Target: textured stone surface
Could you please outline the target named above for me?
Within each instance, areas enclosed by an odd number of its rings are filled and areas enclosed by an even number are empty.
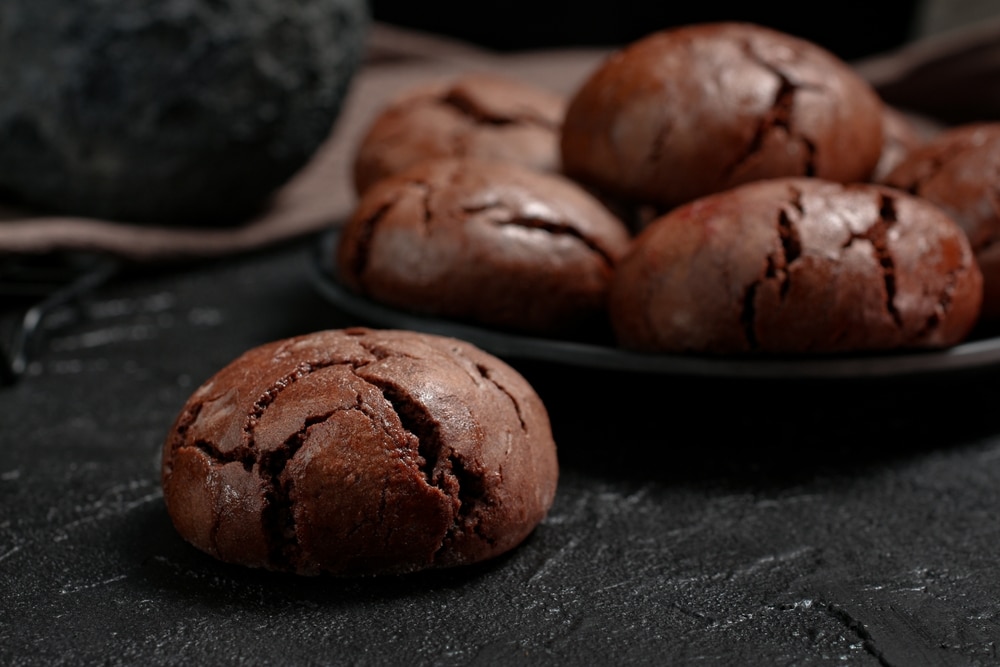
[[[0,4],[0,196],[47,209],[82,215],[185,225],[231,223],[247,215],[309,158],[330,130],[361,54],[368,18],[364,0],[299,0],[290,3],[267,0],[165,0],[161,2],[88,0],[12,0]]]
[[[304,250],[288,250],[163,275],[126,275],[91,300],[86,318],[54,330],[21,384],[0,390],[0,662],[7,665],[341,665],[850,665],[996,665],[1000,628],[1000,584],[995,555],[1000,533],[1000,434],[995,407],[1000,396],[995,367],[979,375],[938,374],[921,380],[825,382],[757,381],[616,374],[551,365],[517,364],[545,401],[560,450],[561,481],[550,515],[521,547],[491,563],[404,577],[308,580],[220,563],[185,543],[171,526],[159,487],[159,453],[165,432],[191,390],[234,355],[262,342],[317,329],[358,323],[324,303],[310,287]]]

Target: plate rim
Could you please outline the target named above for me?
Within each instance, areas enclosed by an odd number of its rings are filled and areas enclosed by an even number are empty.
[[[413,330],[465,340],[500,358],[540,361],[587,368],[661,375],[764,379],[792,378],[797,379],[839,379],[884,378],[981,370],[1000,363],[1000,336],[966,341],[942,350],[910,351],[900,353],[749,359],[695,355],[645,353],[592,343],[539,337],[500,331],[444,318],[404,311],[382,304],[349,290],[336,279],[336,249],[341,229],[335,227],[322,232],[314,250],[312,273],[314,287],[334,306],[376,327]]]

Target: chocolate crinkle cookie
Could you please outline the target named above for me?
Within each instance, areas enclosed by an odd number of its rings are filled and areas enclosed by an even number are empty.
[[[308,575],[399,573],[473,563],[497,556],[519,545],[545,516],[553,501],[558,475],[556,451],[545,406],[528,383],[505,363],[463,341],[413,332],[358,329],[324,331],[267,344],[244,353],[197,389],[179,414],[163,450],[162,482],[167,509],[178,532],[197,548],[225,562]]]
[[[508,161],[545,171],[559,171],[558,137],[565,106],[563,96],[520,80],[493,73],[471,72],[461,76],[418,86],[404,91],[387,105],[374,119],[358,145],[353,165],[355,191],[361,194],[377,181],[426,159],[446,157],[470,157]]]
[[[606,297],[616,261],[627,250],[631,237],[623,222],[577,184],[559,175],[543,173],[512,163],[457,158],[426,161],[382,181],[367,192],[341,231],[337,254],[338,275],[345,286],[374,300],[404,310],[492,326],[509,331],[583,338],[601,330],[607,336]]]
[[[1000,318],[1000,213],[997,188],[1000,183],[1000,123],[975,123],[950,128],[911,152],[885,177],[885,184],[902,189],[929,201],[942,209],[960,225],[969,238],[984,279],[983,319],[995,324]]]
[[[817,177],[840,182],[866,181],[880,158],[882,143],[882,102],[870,85],[837,57],[817,45],[777,31],[748,23],[706,23],[658,31],[610,55],[570,98],[561,132],[561,159],[564,172],[581,182],[615,196],[669,208],[718,191],[763,178],[795,176]]]
[[[977,321],[982,295],[982,277],[967,239],[953,220],[929,202],[894,189],[870,184],[843,185],[817,179],[791,178],[760,181],[696,200],[654,221],[636,238],[631,251],[620,263],[608,303],[613,325],[621,346],[646,351],[722,354],[806,354],[945,347],[963,341]]]

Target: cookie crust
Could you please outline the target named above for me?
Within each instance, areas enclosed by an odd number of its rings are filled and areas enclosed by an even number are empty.
[[[162,481],[167,509],[179,533],[196,547],[225,562],[301,574],[382,574],[461,565],[494,557],[519,545],[544,517],[554,498],[559,469],[547,414],[537,394],[518,373],[491,355],[462,341],[413,332],[350,329],[319,332],[263,345],[240,356],[196,390],[179,415],[163,448]]]
[[[842,182],[867,181],[879,159],[882,145],[882,103],[870,85],[831,53],[812,43],[755,24],[728,22],[690,25],[656,32],[613,54],[594,71],[570,99],[561,134],[561,158],[564,171],[577,180],[615,196],[668,208],[754,180],[774,177],[807,176]]]
[[[869,184],[844,185],[816,179],[791,178],[761,181],[696,200],[654,221],[636,239],[629,254],[621,261],[611,292],[609,306],[616,335],[624,347],[648,351],[723,354],[806,354],[945,347],[964,340],[977,321],[982,295],[982,277],[967,239],[957,224],[930,203],[897,190]]]
[[[543,174],[515,164],[466,159],[444,159],[425,162],[383,181],[366,194],[342,230],[336,256],[341,281],[355,291],[401,309],[534,334],[579,336],[606,326],[606,295],[617,260],[627,250],[631,236],[624,224],[577,184],[557,174]]]
[[[488,72],[471,72],[450,80],[434,82],[406,90],[393,100],[375,117],[356,149],[353,165],[353,180],[356,193],[362,194],[378,181],[427,159],[450,157],[469,157],[513,162],[543,171],[559,171],[558,135],[565,108],[565,97],[523,81]]]

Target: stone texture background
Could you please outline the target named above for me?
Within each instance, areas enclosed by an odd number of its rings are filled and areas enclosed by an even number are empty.
[[[555,364],[515,362],[549,407],[562,473],[552,512],[527,541],[507,556],[479,566],[406,577],[345,579],[281,576],[219,563],[184,542],[169,523],[159,484],[159,451],[173,418],[196,386],[243,350],[275,338],[361,322],[324,302],[311,285],[312,242],[172,271],[130,272],[93,295],[79,320],[54,316],[26,377],[0,392],[0,665],[554,665],[997,665],[1000,636],[1000,582],[995,550],[1000,538],[1000,436],[997,367],[917,378],[798,382],[603,372]]]

